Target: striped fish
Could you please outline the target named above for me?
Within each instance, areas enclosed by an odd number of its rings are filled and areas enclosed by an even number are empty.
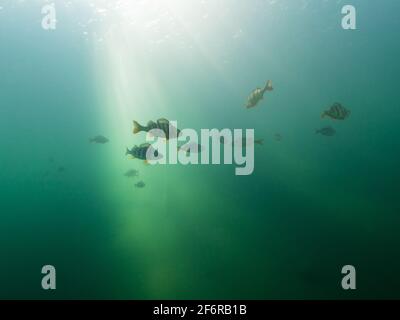
[[[263,98],[265,92],[268,91],[272,91],[273,89],[271,80],[268,80],[265,87],[263,89],[259,88],[255,89],[250,95],[247,100],[246,108],[252,108],[256,106]]]
[[[149,160],[157,160],[163,157],[162,156],[162,155],[149,144],[148,143],[144,143],[139,146],[134,146],[130,151],[127,147],[126,154],[126,155],[130,155],[133,159],[138,159],[143,160],[146,162]]]
[[[343,120],[347,118],[350,114],[350,111],[348,110],[339,103],[334,103],[330,108],[329,110],[323,112],[321,116],[322,118],[329,117],[336,120]]]
[[[170,123],[169,120],[162,118],[157,120],[157,122],[151,121],[148,122],[147,126],[143,126],[138,123],[139,122],[133,121],[134,126],[133,133],[136,134],[143,131],[148,132],[152,131],[153,135],[155,136],[164,137],[168,140],[171,138],[175,138],[180,135],[180,130],[176,128],[171,125],[170,127]],[[162,130],[160,131],[162,132],[157,134],[157,130]],[[170,131],[171,128],[171,133]]]

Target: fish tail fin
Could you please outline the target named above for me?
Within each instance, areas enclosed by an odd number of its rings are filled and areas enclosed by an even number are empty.
[[[319,128],[318,130],[317,128],[315,131],[315,134],[319,134],[320,132]]]
[[[125,152],[126,157],[128,154],[130,159],[135,159],[135,157],[127,147],[126,149],[126,154]]]
[[[324,112],[321,114],[321,118],[324,119],[326,116],[326,112]]]
[[[133,121],[134,128],[133,129],[133,133],[136,134],[143,130],[143,128],[137,121]]]
[[[272,81],[270,80],[268,80],[265,87],[265,91],[271,91],[275,90],[273,88]]]

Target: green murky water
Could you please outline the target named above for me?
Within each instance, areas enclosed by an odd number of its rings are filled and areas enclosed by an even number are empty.
[[[44,31],[41,26],[43,1],[0,1],[0,298],[225,299],[400,298],[400,252],[398,182],[400,100],[398,85],[400,46],[398,40],[400,2],[393,0],[351,1],[357,10],[357,30],[342,30],[341,23],[343,1],[180,0],[158,1],[55,1],[58,22],[56,30]],[[265,144],[255,148],[255,172],[249,176],[235,176],[232,165],[148,166],[124,156],[125,149],[144,142],[145,134],[132,135],[132,119],[143,123],[163,117],[178,121],[180,128],[252,128]],[[258,107],[247,111],[243,106],[249,93],[272,78],[275,88]],[[337,100],[351,110],[351,117],[341,122],[320,118],[321,112]],[[341,267],[349,263],[357,268],[357,290],[349,293],[341,289]],[[41,267],[47,264],[55,265],[57,272],[57,290],[49,292],[41,289]],[[332,137],[316,135],[315,130],[328,125],[335,127],[336,135]],[[88,144],[88,139],[98,134],[106,136],[111,142],[103,145]],[[139,178],[129,179],[122,175],[129,169],[139,170]],[[134,182],[145,181],[145,189],[134,188]],[[276,133],[282,135],[282,142],[275,139]]]

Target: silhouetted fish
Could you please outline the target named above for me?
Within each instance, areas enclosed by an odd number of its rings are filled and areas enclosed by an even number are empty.
[[[248,147],[249,146],[254,146],[255,144],[259,145],[263,145],[264,141],[264,139],[256,139],[244,138],[240,139],[238,138],[231,142],[232,144],[232,146],[238,146],[244,148]],[[222,136],[220,138],[220,143],[224,144],[228,144],[230,142],[227,140]]]
[[[130,178],[137,177],[139,173],[138,170],[132,169],[128,170],[124,175],[126,177]]]
[[[109,142],[109,140],[105,137],[101,135],[98,135],[94,137],[90,139],[89,138],[89,142],[92,143],[104,144]]]
[[[330,126],[326,127],[316,130],[316,134],[321,134],[325,136],[334,136],[336,134],[336,130]]]
[[[245,148],[256,145],[263,145],[264,141],[263,139],[257,139],[243,138],[240,140],[241,139],[236,139],[234,142],[235,145],[238,146],[242,145],[242,148]]]
[[[145,187],[145,183],[142,181],[139,182],[134,185],[136,188],[144,188]]]

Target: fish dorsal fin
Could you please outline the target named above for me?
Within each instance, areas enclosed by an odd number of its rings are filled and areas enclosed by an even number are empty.
[[[272,81],[273,80],[268,80],[265,88],[266,91],[271,91],[273,90]]]
[[[144,143],[139,146],[141,148],[146,148],[152,146],[148,143]]]
[[[168,120],[164,118],[161,118],[156,121],[159,123],[169,123],[169,120]]]

